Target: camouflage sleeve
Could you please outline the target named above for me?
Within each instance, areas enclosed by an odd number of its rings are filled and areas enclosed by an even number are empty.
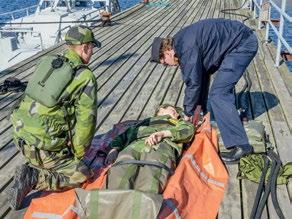
[[[187,122],[181,119],[182,120],[178,120],[174,127],[170,128],[169,130],[171,133],[172,134],[171,141],[179,143],[185,143],[190,142],[194,134],[195,130],[194,125],[189,122]]]
[[[133,141],[137,139],[137,134],[139,127],[135,126],[131,127],[130,127],[125,131],[119,135],[115,137],[111,143],[110,142],[110,147],[113,148],[118,149],[119,151],[126,147],[128,145]]]
[[[75,155],[78,159],[82,158],[85,152],[86,147],[89,146],[93,138],[95,130],[97,114],[97,86],[95,78],[92,72],[88,68],[81,73],[77,76],[76,80],[80,82],[78,85],[78,96],[75,102],[75,109],[76,123],[74,131],[75,131],[73,138],[73,144]]]

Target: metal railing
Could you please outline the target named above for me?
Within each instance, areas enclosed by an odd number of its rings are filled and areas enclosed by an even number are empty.
[[[277,4],[272,0],[270,0],[263,2],[263,0],[250,0],[250,9],[254,12],[253,14],[255,19],[257,16],[257,9],[258,11],[258,15],[260,18],[263,12],[262,5],[268,2],[270,5],[268,12],[268,16],[266,24],[266,31],[265,38],[266,42],[268,41],[270,28],[272,28],[278,39],[277,40],[277,50],[276,55],[275,66],[279,67],[281,60],[281,54],[282,46],[284,46],[291,55],[292,53],[292,47],[288,44],[287,40],[283,37],[284,26],[285,20],[289,22],[292,22],[292,17],[287,14],[286,11],[286,0],[282,0],[281,3],[281,7],[277,6]],[[275,26],[271,18],[271,12],[272,8],[276,10],[280,15],[279,24],[279,29]],[[262,23],[261,19],[259,19],[258,28],[259,29],[261,29]]]
[[[37,7],[37,5],[33,5],[35,6],[32,6],[25,8],[17,10],[10,12],[8,12],[0,14],[0,17],[9,16],[11,17],[11,20],[15,20],[15,14],[18,13],[25,12],[26,16],[28,16],[28,15],[33,13],[36,11],[34,10],[34,12],[31,12],[33,8],[34,9],[38,8]]]
[[[42,51],[44,48],[44,46],[42,36],[40,32],[34,31],[33,32],[33,28],[14,28],[6,27],[8,28],[0,29],[0,39],[4,33],[11,33],[26,34],[30,33],[31,34],[35,34],[38,38],[39,36],[40,42],[40,46]]]
[[[99,13],[101,10],[105,10],[106,6],[99,8],[98,9],[87,14],[86,14],[77,20],[78,21],[84,20],[84,22],[86,22],[87,27],[88,25],[89,24],[85,21],[88,20],[92,20],[96,18],[99,18]],[[62,38],[62,32],[67,31],[71,26],[72,25],[68,25],[62,28],[61,27],[62,17],[60,17],[59,29],[58,29],[56,33],[56,37],[55,44],[60,42]],[[96,15],[93,15],[94,14]],[[89,19],[88,18],[89,16]]]

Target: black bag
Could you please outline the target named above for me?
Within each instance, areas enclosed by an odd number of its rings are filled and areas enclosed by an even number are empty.
[[[16,92],[14,93],[20,92],[24,92],[25,88],[26,90],[27,82],[22,82],[18,79],[14,77],[9,77],[4,81],[2,85],[0,85],[0,95],[2,95],[11,92]]]

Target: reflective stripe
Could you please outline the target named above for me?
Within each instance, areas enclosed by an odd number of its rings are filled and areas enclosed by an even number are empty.
[[[78,215],[81,213],[77,210],[79,209],[73,205],[70,205],[65,211],[62,215],[63,218],[66,214],[68,214],[70,210],[74,212]]]
[[[191,161],[191,163],[195,170],[197,170],[198,173],[203,180],[209,183],[211,183],[215,185],[220,187],[225,188],[225,184],[221,182],[214,179],[209,178],[203,171],[197,163],[194,158],[192,154],[187,154],[182,157],[184,158],[189,158]]]
[[[38,218],[43,219],[41,218],[46,219],[62,219],[62,216],[60,215],[48,213],[36,212],[35,211],[32,215],[32,218]]]
[[[51,213],[37,212],[33,212],[32,217],[32,218],[49,219],[61,219],[67,214],[68,214],[70,210],[71,210],[77,214],[78,216],[78,210],[75,206],[71,205],[65,210],[65,211],[62,215]]]
[[[178,210],[175,205],[171,200],[167,199],[164,203],[173,211],[171,212],[175,214],[173,215],[175,215],[176,219],[182,219],[180,215]]]

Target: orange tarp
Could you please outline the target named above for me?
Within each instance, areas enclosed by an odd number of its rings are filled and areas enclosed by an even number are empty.
[[[186,150],[175,172],[171,177],[163,194],[165,200],[164,208],[160,213],[159,218],[166,218],[170,219],[179,217],[185,219],[212,219],[216,217],[218,210],[224,194],[228,179],[228,174],[217,153],[218,147],[218,141],[216,131],[210,127],[209,117],[206,117],[206,120],[200,128],[196,131],[195,139],[187,151]],[[79,218],[74,207],[75,203],[75,194],[74,189],[63,192],[44,194],[42,197],[33,199],[25,215],[25,218],[43,218],[46,214],[48,217],[56,216],[60,218]],[[82,187],[87,190],[101,188],[106,176],[107,168],[100,172],[99,176],[95,181],[87,183]]]
[[[190,147],[184,154],[173,176],[171,177],[163,194],[164,200],[170,200],[173,204],[170,214],[165,209],[161,217],[171,219],[179,215],[181,218],[188,219],[212,219],[216,217],[221,203],[228,180],[228,175],[224,165],[223,164],[218,155],[218,140],[216,131],[212,129],[209,121],[209,117],[206,117],[206,120],[196,133],[194,141]],[[177,211],[173,211],[175,207]]]
[[[70,219],[75,219],[79,218],[76,212],[74,207],[75,203],[75,198],[76,198],[74,189],[70,189],[70,190],[62,192],[56,192],[44,193],[41,197],[33,199],[30,204],[25,214],[24,219],[29,219],[31,218],[36,219],[52,218],[55,216],[54,218]],[[82,187],[83,189],[88,190],[92,189],[101,188],[106,177],[107,167],[98,173],[99,177],[95,180],[91,182],[86,182]]]

